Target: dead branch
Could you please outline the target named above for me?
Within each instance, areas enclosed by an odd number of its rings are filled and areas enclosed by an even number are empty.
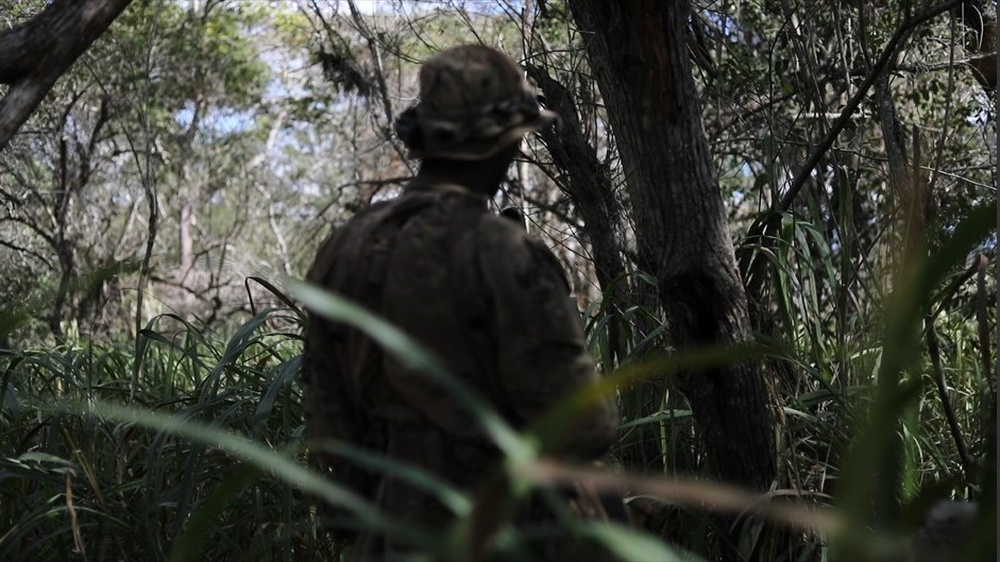
[[[0,34],[0,83],[9,84],[10,89],[0,102],[0,151],[4,148],[58,80],[90,45],[102,34],[132,0],[54,0],[31,20]]]

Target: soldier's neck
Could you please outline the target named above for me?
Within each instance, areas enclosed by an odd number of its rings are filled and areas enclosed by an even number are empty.
[[[491,198],[497,191],[509,165],[509,161],[505,166],[498,162],[481,161],[436,160],[430,159],[423,161],[416,177],[417,180],[426,183],[440,183],[457,184],[475,193]]]

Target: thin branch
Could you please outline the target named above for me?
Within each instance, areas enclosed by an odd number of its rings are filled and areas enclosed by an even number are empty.
[[[138,142],[125,127],[125,136],[140,176],[142,188],[147,201],[148,213],[146,244],[136,283],[137,293],[134,319],[135,345],[129,389],[129,402],[134,403],[137,396],[144,352],[147,342],[142,333],[145,286],[152,271],[151,262],[158,230],[160,213],[158,204],[154,153],[155,149],[155,141],[148,109],[151,104],[153,83],[147,80],[141,93],[141,103],[144,111],[139,111],[143,151],[138,151]],[[142,64],[148,77],[152,75],[152,48],[144,50]],[[158,32],[157,20],[153,18],[145,36],[152,37]]]
[[[5,221],[9,221],[23,225],[33,232],[54,249],[57,249],[57,243],[55,237],[36,223],[29,219],[16,216],[9,211],[7,216],[0,218],[0,222]],[[36,217],[31,217],[29,218],[33,219]]]
[[[957,452],[960,459],[967,482],[974,482],[973,476],[974,462],[970,456],[953,408],[948,392],[941,363],[941,353],[932,315],[928,314],[925,320],[926,332],[926,339],[933,372],[933,376],[949,429],[955,442]]]
[[[368,26],[357,7],[355,0],[349,0],[348,4],[354,22],[359,32],[366,41],[372,58],[375,72],[375,77],[382,103],[383,110],[386,121],[385,135],[393,148],[398,154],[411,173],[414,172],[412,165],[405,157],[405,150],[391,132],[394,119],[394,113],[389,95],[383,67],[378,39]]]
[[[952,112],[952,103],[954,96],[949,95],[945,97],[945,107],[941,130],[938,136],[934,160],[932,164],[933,171],[928,186],[929,193],[933,193],[934,187],[940,174],[939,168],[942,161],[945,147],[945,142],[949,132],[949,124],[953,121]],[[951,92],[955,92],[955,49],[956,23],[954,18],[952,18],[950,29],[949,54],[949,66],[946,91]]]
[[[963,3],[963,0],[949,0],[949,1],[927,9],[906,19],[898,28],[883,50],[874,66],[855,94],[848,102],[825,136],[820,142],[794,178],[787,192],[782,196],[773,211],[786,212],[791,206],[802,188],[820,161],[830,149],[874,84],[880,78],[896,55],[905,40],[914,28]]]
[[[987,307],[986,276],[986,271],[988,260],[985,255],[979,254],[976,259],[974,265],[977,275],[976,309],[980,349],[982,376],[988,380],[992,395],[996,393],[994,378],[990,376],[992,369],[992,357],[989,330],[989,320]]]
[[[370,180],[361,180],[345,183],[332,188],[332,192],[337,193],[349,187],[360,187],[365,186],[379,188],[391,185],[402,185],[411,179],[411,176],[399,176],[389,178]],[[319,210],[315,215],[317,217],[322,217],[335,205],[340,202],[337,198],[331,200]]]
[[[41,262],[50,269],[54,269],[54,267],[49,260],[37,252],[28,248],[22,247],[7,241],[0,239],[0,245],[16,252],[30,256]]]
[[[976,43],[965,49],[974,55],[966,63],[971,68],[973,76],[984,88],[988,94],[996,89],[997,77],[997,62],[996,39],[997,18],[995,4],[992,10],[984,11],[985,3],[980,0],[967,0],[952,11],[954,17],[976,36]]]
[[[798,490],[775,490],[765,494],[757,494],[745,489],[718,482],[709,482],[687,478],[652,478],[631,474],[618,475],[605,471],[562,464],[549,459],[541,459],[533,463],[518,467],[519,475],[538,484],[565,484],[581,482],[598,491],[614,493],[625,488],[637,496],[650,496],[675,504],[722,513],[749,513],[758,515],[805,532],[824,534],[835,534],[844,530],[844,522],[835,511],[824,508],[816,508],[788,502],[779,503],[772,500],[779,497],[801,498],[812,496],[823,499],[823,494]]]

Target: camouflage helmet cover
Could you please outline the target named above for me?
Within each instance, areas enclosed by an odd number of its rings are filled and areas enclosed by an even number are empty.
[[[423,158],[437,157],[464,160],[481,160],[491,156],[529,132],[538,130],[556,119],[556,114],[541,107],[528,88],[518,67],[508,56],[494,49],[481,45],[465,45],[443,51],[425,62],[419,72],[420,98],[418,103],[404,111],[395,122],[396,132],[414,157]]]

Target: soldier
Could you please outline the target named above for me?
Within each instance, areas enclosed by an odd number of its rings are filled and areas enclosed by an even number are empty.
[[[377,203],[356,215],[323,243],[307,280],[359,302],[394,323],[442,359],[452,374],[487,398],[513,427],[523,427],[596,378],[575,310],[565,297],[569,289],[559,262],[542,244],[528,237],[522,226],[488,212],[487,201],[497,192],[525,134],[552,123],[557,115],[539,106],[515,64],[504,54],[477,44],[445,50],[427,61],[419,71],[420,101],[400,115],[395,130],[413,156],[422,159],[419,171],[396,200]],[[377,451],[389,458],[434,472],[457,488],[474,492],[500,460],[500,453],[456,400],[424,375],[406,369],[356,329],[311,314],[306,334],[304,369],[307,431],[310,437],[339,439]],[[349,486],[389,514],[408,522],[443,530],[454,519],[448,510],[421,490],[384,474],[366,473],[344,459],[319,452],[316,457],[338,482]],[[558,453],[577,460],[598,459],[615,440],[618,418],[610,401],[584,415],[571,430]],[[406,552],[407,546],[362,529],[356,536],[341,530],[341,538],[354,539],[353,560],[390,559]]]

